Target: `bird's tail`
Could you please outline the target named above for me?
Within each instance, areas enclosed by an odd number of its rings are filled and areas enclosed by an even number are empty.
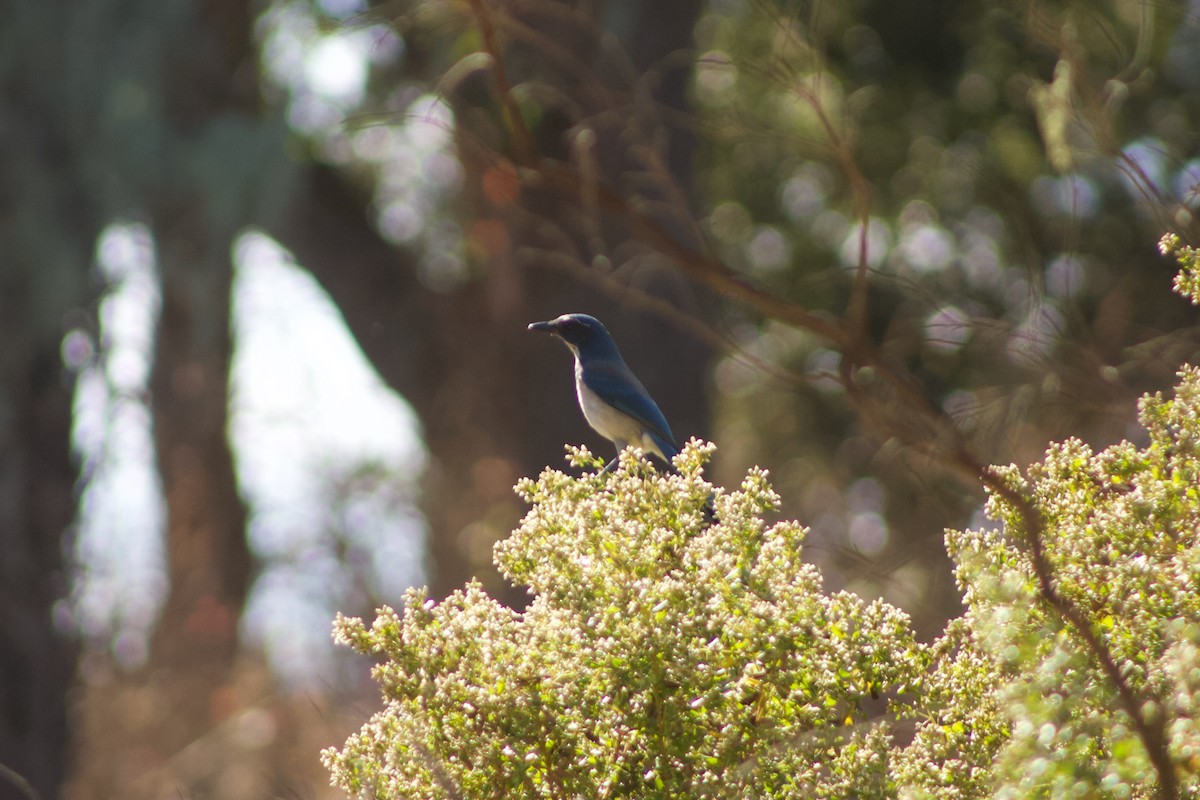
[[[648,433],[649,436],[656,446],[662,455],[664,460],[669,467],[671,466],[671,460],[680,452],[678,447],[673,442],[653,433]]]

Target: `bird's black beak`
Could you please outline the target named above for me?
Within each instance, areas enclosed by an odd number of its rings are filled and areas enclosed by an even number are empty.
[[[557,328],[551,321],[547,321],[543,322],[535,322],[528,325],[528,330],[538,332],[557,333]]]

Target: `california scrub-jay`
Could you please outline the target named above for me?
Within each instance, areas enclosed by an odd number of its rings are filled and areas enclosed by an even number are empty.
[[[602,324],[592,316],[576,313],[563,315],[551,321],[531,323],[528,330],[552,333],[559,337],[575,355],[575,379],[578,402],[589,425],[616,446],[618,453],[631,444],[660,458],[669,466],[672,457],[678,453],[674,437],[660,409],[624,361],[615,342]],[[617,464],[615,459],[604,468],[607,473]]]

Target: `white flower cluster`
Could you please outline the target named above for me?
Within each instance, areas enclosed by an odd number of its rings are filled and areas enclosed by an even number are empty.
[[[1174,283],[1174,291],[1189,299],[1194,305],[1200,305],[1200,248],[1184,244],[1181,238],[1176,234],[1165,234],[1159,241],[1159,250],[1163,255],[1174,257],[1180,269],[1176,276]]]
[[[501,607],[475,584],[437,604],[414,591],[400,614],[384,608],[370,629],[358,620],[340,619],[336,628],[343,641],[385,658],[376,671],[388,705],[340,750],[325,753],[336,783],[354,795],[384,798],[419,797],[679,798],[684,797],[893,797],[887,765],[891,739],[884,723],[866,723],[863,701],[908,690],[926,669],[927,653],[915,643],[906,614],[879,601],[869,603],[849,593],[823,594],[818,570],[800,559],[804,529],[789,521],[769,527],[761,517],[779,502],[762,471],[751,471],[738,491],[715,489],[700,474],[713,448],[693,440],[675,460],[678,473],[660,474],[635,451],[626,451],[610,476],[594,471],[599,462],[580,449],[571,458],[590,469],[578,478],[552,469],[517,488],[533,505],[518,531],[496,547],[496,563],[509,578],[529,587],[535,598],[522,614]]]

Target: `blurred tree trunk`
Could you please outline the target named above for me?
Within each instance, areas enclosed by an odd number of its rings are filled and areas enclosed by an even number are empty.
[[[55,612],[69,592],[64,557],[70,545],[69,529],[75,512],[77,467],[70,457],[72,381],[64,368],[61,352],[64,333],[74,327],[87,328],[96,288],[87,280],[98,223],[83,190],[83,170],[67,122],[70,112],[60,97],[66,63],[63,40],[51,35],[60,27],[63,2],[9,4],[0,31],[0,193],[0,763],[22,776],[43,799],[55,798],[68,765],[67,694],[73,678],[76,648],[65,613]],[[0,799],[21,796],[10,779],[0,776]]]
[[[0,351],[0,418],[0,569],[0,763],[18,773],[44,797],[55,797],[67,764],[66,696],[73,677],[76,647],[68,630],[55,623],[55,605],[66,597],[68,581],[64,572],[64,543],[74,514],[76,469],[70,458],[71,390],[62,366],[58,336],[35,336],[10,307],[28,302],[36,291],[8,292],[12,276],[27,265],[5,259],[0,290]],[[18,796],[6,777],[0,776],[0,799]],[[0,235],[0,249],[12,253],[10,237]],[[74,309],[65,290],[61,309],[64,314]]]
[[[157,333],[151,395],[157,459],[167,505],[167,564],[171,588],[150,648],[152,666],[193,667],[199,661],[209,661],[214,668],[227,670],[236,654],[237,626],[252,574],[251,558],[244,535],[246,512],[237,490],[232,456],[226,434],[231,343],[228,326],[232,275],[228,246],[204,254],[206,242],[175,235],[156,224],[162,258],[163,304]]]
[[[126,0],[122,16],[109,9],[96,18],[115,29],[95,33],[127,44],[104,85],[111,92],[98,110],[108,115],[121,110],[121,90],[138,92],[141,113],[105,142],[107,159],[93,166],[114,186],[120,187],[130,213],[147,220],[156,245],[162,297],[149,390],[156,455],[166,503],[167,598],[142,668],[87,688],[79,716],[79,762],[68,795],[75,798],[244,797],[261,795],[263,783],[288,772],[280,763],[226,735],[229,721],[272,692],[259,671],[239,653],[239,624],[254,571],[246,537],[246,511],[238,493],[231,450],[226,435],[231,352],[230,311],[234,238],[259,214],[288,168],[282,152],[283,124],[261,115],[256,52],[251,40],[253,14],[247,0],[217,0],[171,4]],[[242,688],[250,673],[259,689],[252,698]]]
[[[252,218],[255,200],[247,175],[227,174],[218,189],[196,172],[227,149],[255,144],[259,102],[255,51],[250,38],[253,16],[247,0],[200,0],[186,19],[167,31],[161,66],[169,79],[163,83],[163,122],[179,144],[173,170],[146,192],[151,228],[158,246],[162,301],[150,387],[157,459],[167,506],[167,563],[170,591],[150,648],[150,669],[177,669],[211,689],[218,686],[236,658],[239,621],[254,570],[245,535],[246,512],[237,489],[232,452],[226,435],[232,341],[230,326],[234,239]],[[180,702],[195,707],[198,693],[181,686]],[[209,699],[201,692],[195,714],[207,721]]]

